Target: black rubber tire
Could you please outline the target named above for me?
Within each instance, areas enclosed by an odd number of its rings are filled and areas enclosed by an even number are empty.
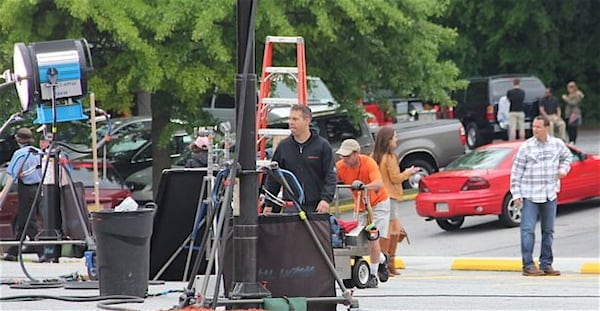
[[[480,133],[476,123],[470,122],[467,126],[465,130],[466,138],[466,142],[469,149],[474,149],[482,145],[482,141]]]
[[[347,290],[348,289],[353,289],[351,288],[355,287],[354,281],[351,279],[345,279],[344,278],[343,283]]]
[[[434,173],[435,171],[435,165],[431,163],[426,160],[419,158],[410,158],[402,162],[401,171],[412,166],[419,169],[419,171],[411,176],[409,179],[403,182],[403,189],[418,189],[419,180],[425,177]]]
[[[503,201],[502,206],[502,214],[498,217],[503,226],[508,227],[515,227],[520,226],[521,218],[521,208],[514,206],[514,204],[509,205],[510,201],[511,201],[512,197],[511,193],[507,193]]]
[[[371,273],[369,265],[365,260],[360,257],[355,257],[355,262],[352,268],[352,280],[355,286],[360,289],[366,288],[369,278]]]
[[[459,229],[461,229],[460,228],[464,222],[464,216],[455,216],[457,217],[445,218],[436,218],[435,220],[439,227],[447,231],[455,231]]]

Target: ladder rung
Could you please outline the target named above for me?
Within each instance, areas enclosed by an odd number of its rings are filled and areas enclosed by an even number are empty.
[[[297,36],[267,36],[266,41],[267,43],[271,42],[278,43],[302,43],[304,42],[303,37]]]
[[[265,70],[268,73],[276,73],[293,74],[297,74],[298,72],[298,68],[296,67],[266,67]]]
[[[284,129],[266,128],[260,128],[262,129],[258,129],[258,135],[267,136],[289,136],[291,133],[292,132],[288,129]]]
[[[297,98],[263,98],[262,101],[264,104],[273,105],[280,105],[291,106],[299,103]]]

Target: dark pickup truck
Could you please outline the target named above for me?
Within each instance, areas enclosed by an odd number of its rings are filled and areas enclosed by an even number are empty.
[[[388,125],[395,129],[399,138],[395,152],[399,158],[399,167],[403,169],[413,166],[419,168],[419,172],[415,174],[404,184],[404,188],[412,188],[417,189],[419,180],[425,176],[437,171],[465,153],[465,133],[462,125],[457,119],[443,119],[441,120],[425,120],[409,121]],[[313,106],[313,119],[312,126],[325,138],[330,142],[335,151],[343,140],[349,138],[356,139],[361,146],[361,153],[370,154],[374,146],[374,136],[378,128],[368,128],[365,119],[358,120],[358,124],[354,123],[349,114],[326,108],[319,112],[317,107]],[[273,113],[277,112],[282,118],[273,123],[270,127],[281,128],[287,128],[287,115],[289,115],[289,108],[285,109],[274,109]]]

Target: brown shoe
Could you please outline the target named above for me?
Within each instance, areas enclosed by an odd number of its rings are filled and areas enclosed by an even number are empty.
[[[527,276],[540,276],[544,274],[543,272],[536,267],[532,267],[530,268],[524,268],[522,272],[522,275]]]
[[[561,275],[560,271],[558,270],[554,270],[551,265],[547,267],[542,269],[544,275],[549,276],[557,276]]]

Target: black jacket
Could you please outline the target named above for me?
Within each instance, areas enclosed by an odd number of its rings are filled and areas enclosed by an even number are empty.
[[[280,142],[273,156],[272,160],[278,162],[280,168],[290,171],[294,174],[303,188],[304,192],[304,201],[303,208],[309,212],[314,212],[319,201],[324,200],[328,202],[332,201],[334,196],[337,182],[337,176],[333,151],[328,141],[321,137],[316,132],[311,130],[311,137],[303,145],[296,142],[291,135]],[[273,177],[267,176],[265,188],[270,192],[277,195],[281,186]],[[284,195],[284,199],[290,200],[289,195]],[[274,211],[278,211],[280,209],[274,206]],[[267,202],[270,207],[274,205]]]
[[[208,165],[208,153],[206,152],[202,152],[200,153],[194,154],[193,153],[191,158],[186,161],[185,168],[196,168],[207,167]]]

